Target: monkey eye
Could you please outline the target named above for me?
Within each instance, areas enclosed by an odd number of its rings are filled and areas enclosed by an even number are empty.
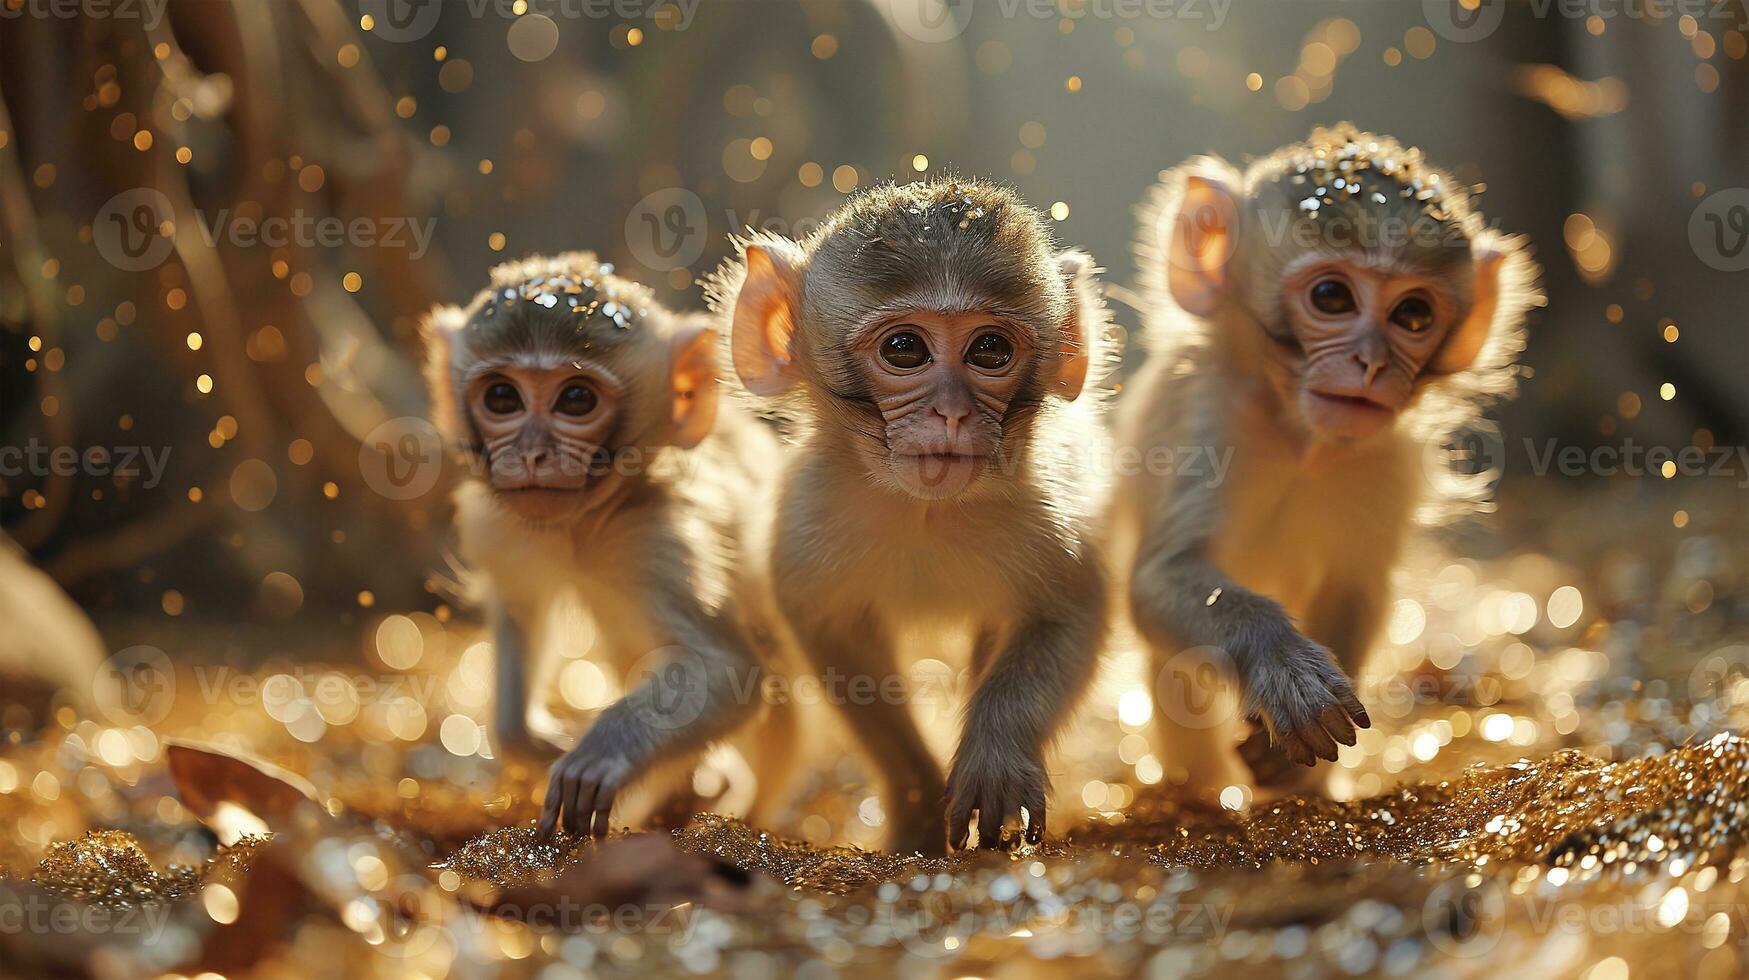
[[[521,397],[515,386],[505,381],[499,381],[491,384],[486,388],[483,397],[483,402],[487,410],[496,415],[512,415],[524,406]]]
[[[901,331],[890,336],[881,344],[880,357],[893,367],[905,370],[917,368],[929,362],[931,358],[928,348],[922,337],[911,331]]]
[[[589,416],[599,404],[599,397],[591,387],[583,384],[571,384],[562,389],[553,409],[560,414],[579,418]]]
[[[1309,298],[1314,308],[1323,313],[1333,315],[1355,311],[1356,305],[1353,295],[1347,284],[1337,279],[1325,279],[1314,284],[1310,289]]]
[[[972,343],[966,355],[966,360],[974,366],[987,371],[999,371],[1010,363],[1014,353],[1013,344],[1004,336],[994,331],[977,336]]]
[[[1419,333],[1429,328],[1433,323],[1434,313],[1430,303],[1426,298],[1418,296],[1410,296],[1399,302],[1393,309],[1390,315],[1391,322],[1411,332]]]

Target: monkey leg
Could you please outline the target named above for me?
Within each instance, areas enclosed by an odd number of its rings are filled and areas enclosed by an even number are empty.
[[[753,773],[757,782],[756,795],[746,814],[747,821],[756,827],[771,828],[782,819],[794,802],[792,798],[801,772],[800,760],[805,755],[803,739],[811,737],[801,729],[799,706],[790,698],[765,704],[760,718],[744,728],[734,744]]]
[[[1105,631],[1097,593],[1102,586],[1083,576],[1087,594],[1065,594],[1056,607],[1044,610],[1041,618],[1019,625],[979,678],[971,699],[948,781],[947,834],[950,845],[961,849],[969,843],[971,816],[976,811],[979,846],[986,848],[1002,847],[1004,826],[1025,821],[1025,840],[1035,843],[1043,838],[1047,815],[1047,778],[1043,758],[1045,746],[1090,681]]]
[[[887,844],[892,850],[936,855],[945,852],[940,811],[947,792],[940,768],[919,731],[906,700],[894,700],[886,696],[889,686],[882,681],[898,674],[891,640],[870,614],[855,620],[828,624],[817,621],[798,623],[796,632],[815,667],[822,672],[824,698],[837,705],[854,739],[859,743],[882,784],[887,826]]]
[[[1150,644],[1150,662],[1153,674],[1154,730],[1167,784],[1179,787],[1194,802],[1215,806],[1224,787],[1247,782],[1247,775],[1234,750],[1243,733],[1238,711],[1238,694],[1225,670],[1193,651],[1187,652],[1173,644]]]

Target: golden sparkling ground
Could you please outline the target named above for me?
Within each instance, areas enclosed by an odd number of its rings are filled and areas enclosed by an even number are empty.
[[[1748,570],[1738,519],[1694,499],[1695,526],[1677,535],[1655,508],[1634,507],[1649,528],[1629,551],[1580,545],[1599,528],[1631,525],[1582,512],[1524,521],[1597,561],[1597,577],[1529,552],[1484,562],[1428,557],[1409,570],[1380,657],[1395,669],[1362,687],[1378,725],[1341,758],[1336,783],[1345,800],[1258,801],[1236,786],[1222,797],[1236,809],[1189,805],[1173,787],[1173,761],[1147,728],[1148,687],[1122,674],[1134,655],[1120,652],[1060,749],[1052,837],[1038,848],[931,859],[871,851],[882,813],[853,761],[822,771],[781,834],[702,813],[662,840],[619,833],[607,843],[538,840],[532,830],[540,763],[489,758],[489,742],[452,735],[486,718],[487,662],[477,628],[419,614],[383,614],[369,665],[267,665],[253,675],[259,696],[205,699],[195,678],[177,675],[175,707],[152,726],[61,709],[31,738],[0,748],[0,894],[21,906],[163,914],[158,931],[120,936],[119,919],[95,919],[106,961],[183,974],[322,971],[355,975],[738,974],[880,970],[946,976],[1059,974],[1491,976],[1532,970],[1547,977],[1727,977],[1749,971],[1749,740],[1730,734],[1749,717]],[[215,769],[194,798],[167,775],[165,737],[218,738],[220,752],[266,760],[309,781],[319,806],[259,815],[276,835],[218,847],[193,811],[260,792]],[[595,708],[615,696],[614,679],[576,667],[554,710]],[[24,932],[14,939],[53,938],[10,969],[42,973],[88,944]],[[259,941],[264,933],[321,937],[279,947]],[[929,723],[951,735],[951,710]]]

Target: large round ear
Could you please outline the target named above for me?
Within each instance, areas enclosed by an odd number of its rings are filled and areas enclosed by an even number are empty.
[[[1204,175],[1193,174],[1185,176],[1167,247],[1167,285],[1177,305],[1188,313],[1205,317],[1214,313],[1225,299],[1231,282],[1229,261],[1234,253],[1238,231],[1238,207],[1232,191],[1225,183]]]
[[[671,442],[683,449],[693,449],[708,436],[714,427],[720,393],[716,350],[718,343],[716,330],[710,318],[701,314],[681,318],[670,344]]]
[[[1084,389],[1099,338],[1103,334],[1105,311],[1098,269],[1092,257],[1078,250],[1065,250],[1057,256],[1058,267],[1064,277],[1068,295],[1068,310],[1059,340],[1059,369],[1052,387],[1056,394],[1068,401],[1077,399]]]
[[[1491,330],[1499,298],[1499,279],[1505,256],[1491,250],[1475,255],[1471,307],[1465,319],[1454,327],[1428,366],[1431,373],[1450,374],[1464,370],[1472,364],[1485,345]]]
[[[798,245],[786,239],[764,235],[744,247],[745,274],[734,297],[730,345],[735,372],[748,390],[757,395],[768,396],[780,393],[798,378],[791,350],[800,316],[800,287],[804,258]]]

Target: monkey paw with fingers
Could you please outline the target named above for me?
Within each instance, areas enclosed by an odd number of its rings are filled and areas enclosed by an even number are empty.
[[[562,755],[549,771],[548,786],[538,827],[540,837],[549,838],[561,827],[571,835],[602,837],[607,835],[609,818],[616,794],[628,782],[635,765],[621,753],[600,751],[586,740]]]
[[[949,845],[956,850],[964,850],[968,845],[973,812],[977,814],[978,839],[980,848],[997,849],[1014,842],[1004,840],[1004,827],[1011,823],[1023,827],[1025,843],[1038,843],[1044,834],[1046,812],[1045,799],[1046,777],[1043,765],[1032,759],[1005,760],[978,753],[956,760],[948,781],[947,817]]]
[[[1371,721],[1349,680],[1326,648],[1297,634],[1282,654],[1260,666],[1248,680],[1252,721],[1268,732],[1270,743],[1292,762],[1304,766],[1315,766],[1318,760],[1336,761],[1338,744],[1351,746],[1356,743],[1356,728],[1370,728]]]

